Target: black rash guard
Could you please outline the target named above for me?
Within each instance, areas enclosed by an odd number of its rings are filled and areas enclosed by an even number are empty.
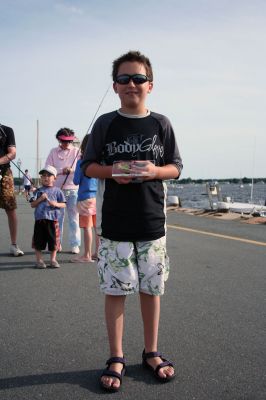
[[[129,160],[154,160],[156,166],[161,166],[172,164],[177,168],[177,178],[182,169],[182,163],[173,130],[169,121],[165,116],[152,112],[143,117],[134,117],[122,114],[116,111],[102,115],[97,119],[90,135],[83,159],[82,167],[84,172],[87,166],[94,162],[104,165],[112,165],[114,161]],[[98,234],[111,240],[120,241],[149,241],[158,239],[166,234],[166,185],[162,180],[156,179],[139,183],[119,184],[113,179],[99,180],[97,195],[97,220]]]
[[[0,124],[0,157],[2,157],[8,153],[8,147],[16,147],[16,145],[14,133],[13,129],[11,128]],[[9,162],[5,164],[2,164],[2,168],[8,168],[10,167],[10,163]]]

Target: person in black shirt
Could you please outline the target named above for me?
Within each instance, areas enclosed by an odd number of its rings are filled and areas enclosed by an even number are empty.
[[[10,249],[10,253],[14,256],[20,256],[24,255],[23,251],[18,247],[17,242],[17,219],[16,210],[17,206],[16,201],[14,190],[14,182],[11,168],[10,167],[10,161],[16,158],[16,146],[14,133],[12,128],[0,124],[0,208],[4,209],[7,215],[11,241]]]
[[[164,359],[157,349],[160,308],[160,297],[164,292],[164,284],[168,277],[169,271],[168,257],[166,251],[166,185],[163,180],[178,178],[182,168],[182,163],[171,124],[165,116],[149,111],[145,104],[146,98],[153,88],[153,73],[149,59],[137,51],[130,51],[113,62],[113,88],[120,98],[121,109],[103,115],[97,119],[91,132],[84,156],[83,169],[87,176],[99,178],[97,196],[97,232],[101,236],[98,254],[98,272],[101,290],[105,295],[105,311],[111,358],[107,362],[107,367],[102,373],[100,384],[106,391],[118,391],[125,371],[125,362],[122,344],[125,297],[129,294],[139,292],[144,329],[144,350],[142,356],[143,366],[150,369],[160,382],[170,381],[174,376],[174,368],[172,363]]]

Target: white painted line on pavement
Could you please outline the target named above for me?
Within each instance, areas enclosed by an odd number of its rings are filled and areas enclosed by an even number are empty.
[[[184,227],[177,225],[168,225],[167,223],[167,227],[169,228],[191,232],[205,235],[217,237],[225,239],[233,240],[251,244],[263,246],[266,246],[266,242],[263,242],[251,240],[239,237],[231,236],[205,231]]]

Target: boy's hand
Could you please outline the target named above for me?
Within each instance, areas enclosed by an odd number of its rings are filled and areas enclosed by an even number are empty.
[[[56,201],[47,199],[48,202],[51,207],[57,207],[57,202]]]
[[[112,169],[112,176],[115,181],[120,184],[127,184],[133,181],[136,182],[140,182],[144,180],[149,180],[153,179],[156,175],[156,168],[153,161],[147,160],[133,160],[129,161],[120,161],[114,162]]]
[[[48,198],[47,193],[42,193],[40,197],[38,198],[42,201],[49,199]]]
[[[140,182],[141,179],[143,181],[150,180],[154,179],[154,178],[156,174],[156,167],[153,162],[149,161],[150,160],[147,160],[143,161],[133,161],[132,164],[131,170],[133,175],[136,174],[137,178]]]

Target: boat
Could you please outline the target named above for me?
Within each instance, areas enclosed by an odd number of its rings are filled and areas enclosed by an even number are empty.
[[[223,197],[221,191],[220,187],[218,183],[212,184],[214,183],[207,183],[206,186],[211,208],[220,211],[227,211],[244,214],[248,214],[252,215],[257,214],[263,216],[266,214],[266,204],[262,205],[263,204],[256,204],[252,201],[253,197],[253,184],[252,186],[250,202],[236,202],[232,201],[231,197]]]
[[[244,214],[257,214],[261,215],[265,213],[266,211],[266,206],[258,204],[252,203],[233,202],[231,201],[219,201],[218,200],[217,205],[218,210],[225,211],[229,211]]]

